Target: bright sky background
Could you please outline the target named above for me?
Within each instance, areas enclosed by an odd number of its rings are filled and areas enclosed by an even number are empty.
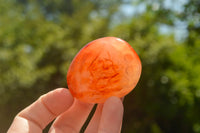
[[[167,25],[161,25],[159,29],[162,34],[169,34],[174,33],[175,37],[175,38],[177,41],[181,41],[183,39],[187,36],[187,23],[179,20],[178,20],[173,24],[176,26],[172,27]],[[122,11],[127,17],[129,16],[133,16],[137,14],[140,14],[146,11],[146,7],[145,3],[141,3],[138,5],[134,6],[134,4],[125,4],[121,6],[120,11]],[[185,4],[189,1],[187,0],[164,0],[164,8],[172,10],[178,13],[180,13],[184,11],[184,4]],[[150,0],[146,1],[152,3],[152,10],[156,11],[159,10],[160,6],[159,3],[155,2],[153,2]],[[137,1],[138,0],[133,0],[133,2]]]

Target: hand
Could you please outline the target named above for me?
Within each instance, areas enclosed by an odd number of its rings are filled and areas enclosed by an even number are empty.
[[[51,121],[55,120],[50,128],[49,133],[79,133],[92,108],[94,104],[85,103],[81,102],[76,99],[74,99],[68,89],[61,88],[50,92],[42,96],[36,101],[32,104],[20,112],[15,118],[7,133],[42,133],[42,131]],[[116,97],[111,97],[103,104],[98,104],[96,111],[88,126],[85,131],[85,133],[119,133],[121,129],[122,120],[123,114],[123,105],[120,99]]]

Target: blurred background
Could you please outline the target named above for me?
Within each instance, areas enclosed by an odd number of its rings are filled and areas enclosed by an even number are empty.
[[[200,0],[94,0],[0,0],[0,133],[6,132],[14,117],[19,111],[34,101],[41,95],[49,91],[59,87],[67,87],[66,76],[69,64],[75,55],[84,45],[93,40],[101,37],[110,36],[120,37],[130,43],[140,57],[143,65],[143,69],[141,78],[137,86],[131,93],[127,95],[124,102],[125,110],[122,133],[200,133],[200,29]]]

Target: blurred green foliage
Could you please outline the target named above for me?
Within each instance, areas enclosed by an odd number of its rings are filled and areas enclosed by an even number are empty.
[[[143,67],[142,75],[140,81],[134,91],[127,95],[124,102],[125,110],[122,132],[127,133],[194,133],[200,133],[200,118],[199,114],[200,110],[200,48],[200,2],[197,0],[187,1],[179,12],[170,8],[166,8],[164,1],[156,1],[118,0],[102,1],[94,0],[55,0],[51,1],[45,0],[0,0],[0,132],[6,132],[14,117],[19,111],[34,101],[41,95],[55,88],[62,87],[67,87],[66,80],[66,75],[70,62],[78,51],[87,43],[95,39],[106,36],[114,36],[119,37],[129,42],[139,55],[141,59]],[[186,26],[187,34],[182,40],[177,41],[173,33],[163,34],[159,31],[161,24],[176,29],[176,21],[184,22]],[[126,15],[127,12],[123,12],[119,9],[124,5],[132,5],[134,9],[141,4],[145,5],[145,11],[131,15]],[[181,2],[176,0],[177,3]]]

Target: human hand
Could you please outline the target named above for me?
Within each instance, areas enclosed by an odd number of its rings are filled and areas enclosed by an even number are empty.
[[[73,98],[71,94],[68,89],[60,88],[48,93],[42,96],[36,101],[32,104],[20,112],[15,118],[7,133],[42,133],[43,129],[52,121],[55,120],[50,128],[49,133],[79,133],[89,114],[94,104],[84,103]],[[85,131],[85,133],[119,133],[121,129],[122,120],[123,116],[123,105],[120,99],[116,97],[111,97],[103,104],[98,104],[96,111],[88,126]]]

